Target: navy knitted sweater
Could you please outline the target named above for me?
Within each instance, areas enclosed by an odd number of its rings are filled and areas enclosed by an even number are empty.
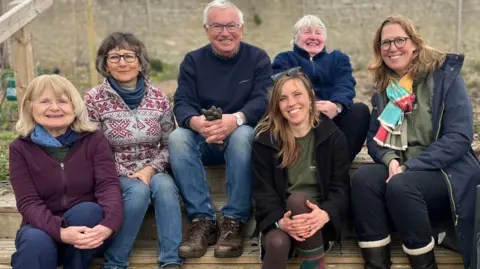
[[[236,55],[231,58],[224,58],[216,55],[209,44],[187,54],[180,66],[180,73],[178,79],[178,87],[174,95],[174,113],[180,127],[188,128],[187,123],[192,116],[199,116],[202,108],[208,109],[212,106],[220,107],[225,114],[240,112],[245,114],[248,125],[255,126],[263,115],[267,106],[267,90],[271,85],[271,79],[272,71],[270,59],[266,52],[254,46],[242,42]]]

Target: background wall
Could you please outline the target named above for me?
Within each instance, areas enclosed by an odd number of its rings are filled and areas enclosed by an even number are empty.
[[[295,0],[232,0],[244,12],[245,18],[244,40],[266,50],[272,59],[278,52],[291,49],[292,25],[304,14],[318,15],[328,27],[327,49],[339,49],[349,54],[356,70],[365,69],[370,59],[372,38],[375,30],[385,17],[392,14],[402,14],[411,18],[420,29],[421,33],[431,45],[447,51],[453,51],[456,43],[457,0],[409,0],[399,1],[377,0]],[[186,53],[208,43],[202,28],[203,10],[208,0],[94,0],[95,38],[97,46],[106,35],[113,31],[127,31],[135,33],[147,46],[151,56],[173,64],[179,64]],[[32,24],[32,30],[35,59],[41,66],[57,66],[69,70],[88,64],[88,53],[85,16],[85,1],[75,0],[55,0],[54,5],[46,12],[40,15]],[[464,0],[462,11],[462,41],[461,52],[466,54],[467,62],[480,65],[480,35],[478,17],[480,10],[480,0]]]

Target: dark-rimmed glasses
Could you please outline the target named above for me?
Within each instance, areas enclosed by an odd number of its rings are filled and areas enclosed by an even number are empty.
[[[396,47],[398,49],[399,49],[403,48],[406,44],[408,39],[412,39],[409,37],[396,37],[396,38],[392,40],[388,39],[382,40],[379,42],[380,49],[384,51],[390,50],[392,42]]]
[[[271,78],[274,83],[278,81],[279,79],[285,75],[289,77],[293,77],[300,73],[303,73],[303,69],[299,66],[295,67],[294,67],[282,72],[272,75]]]
[[[230,33],[237,31],[239,29],[240,25],[235,23],[226,24],[222,24],[215,23],[207,25],[206,26],[212,30],[212,32],[217,34],[222,32],[224,28]]]
[[[134,53],[126,53],[122,55],[118,54],[107,54],[106,57],[107,60],[112,63],[116,63],[120,62],[121,58],[123,58],[125,62],[130,63],[136,62],[135,61],[137,57],[138,56]]]

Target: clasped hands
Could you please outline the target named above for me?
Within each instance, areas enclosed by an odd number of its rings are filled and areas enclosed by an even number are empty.
[[[236,118],[233,114],[223,114],[221,119],[211,121],[207,121],[204,115],[191,117],[190,124],[191,129],[197,132],[205,138],[207,143],[223,144],[224,139],[230,135],[237,127]]]
[[[61,228],[60,233],[61,240],[65,243],[72,245],[76,248],[81,249],[93,249],[98,247],[102,245],[105,240],[109,238],[112,234],[113,230],[100,224],[92,228],[84,226],[72,226],[65,228]]]
[[[318,231],[330,220],[329,216],[327,212],[321,209],[316,205],[307,200],[306,204],[313,212],[293,216],[291,211],[286,212],[283,217],[278,223],[280,229],[286,232],[297,241],[302,242],[312,236]]]

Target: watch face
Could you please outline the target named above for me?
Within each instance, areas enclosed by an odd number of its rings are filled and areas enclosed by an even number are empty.
[[[243,120],[241,116],[235,113],[234,115],[236,116],[237,120],[237,125],[239,126],[243,124]]]

